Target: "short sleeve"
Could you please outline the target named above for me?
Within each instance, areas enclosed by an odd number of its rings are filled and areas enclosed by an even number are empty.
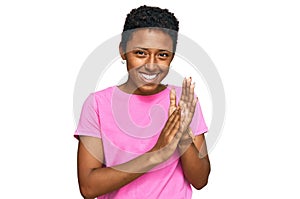
[[[101,138],[100,129],[100,123],[99,114],[96,105],[95,98],[94,94],[90,94],[85,101],[82,107],[81,113],[78,125],[74,135],[77,138],[82,135],[85,136],[90,136],[94,137]]]
[[[198,100],[196,107],[196,108],[192,122],[191,121],[190,127],[192,131],[195,136],[205,133],[208,131],[208,128],[205,121],[202,111],[199,101]]]

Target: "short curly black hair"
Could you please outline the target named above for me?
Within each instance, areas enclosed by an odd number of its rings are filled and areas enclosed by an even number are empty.
[[[126,45],[132,34],[136,29],[141,28],[157,28],[165,32],[170,35],[173,41],[173,53],[175,53],[177,42],[179,27],[179,22],[175,16],[167,9],[162,9],[158,7],[153,7],[144,5],[132,10],[127,16],[124,24],[121,41],[121,46],[125,52]]]

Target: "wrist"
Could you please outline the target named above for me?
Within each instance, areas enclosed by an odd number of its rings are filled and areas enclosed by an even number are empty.
[[[182,137],[179,142],[178,147],[180,154],[182,155],[193,142],[193,137],[195,136],[191,136],[192,133],[190,129],[188,128],[184,133]]]

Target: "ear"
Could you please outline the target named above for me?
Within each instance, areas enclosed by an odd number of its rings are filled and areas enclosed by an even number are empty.
[[[125,52],[124,51],[120,42],[119,47],[119,51],[120,55],[123,60],[126,60]]]

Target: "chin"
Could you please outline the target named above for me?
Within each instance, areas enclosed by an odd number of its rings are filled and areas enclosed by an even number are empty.
[[[157,84],[153,85],[145,85],[141,87],[138,88],[138,92],[141,94],[145,95],[149,95],[153,94],[157,92],[158,86]]]

